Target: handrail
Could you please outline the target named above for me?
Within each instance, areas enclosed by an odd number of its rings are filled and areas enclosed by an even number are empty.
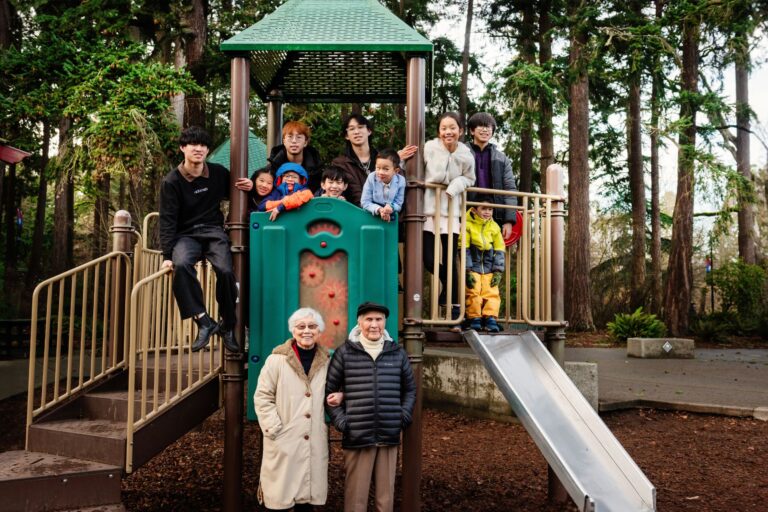
[[[469,206],[487,205],[497,209],[511,209],[520,212],[523,218],[522,235],[519,241],[506,249],[504,280],[504,306],[498,320],[508,326],[514,323],[522,323],[538,327],[559,327],[565,324],[552,319],[551,279],[552,265],[552,218],[564,214],[553,205],[566,201],[564,196],[553,194],[543,194],[470,187],[458,198],[449,198],[448,212],[452,212],[454,201],[460,200],[460,210],[463,214]],[[454,326],[462,321],[466,309],[465,290],[466,258],[463,249],[459,254],[459,299],[461,306],[460,318],[454,321],[450,317],[450,296],[453,286],[451,272],[447,272],[445,287],[446,304],[438,304],[438,291],[440,284],[437,273],[439,266],[441,194],[435,193],[435,211],[432,217],[432,223],[435,228],[435,258],[431,269],[426,269],[432,272],[431,284],[432,292],[429,313],[422,321],[425,325]],[[467,193],[474,193],[517,197],[520,204],[516,206],[467,200]],[[447,224],[448,244],[448,267],[455,265],[452,243],[453,222]],[[462,214],[459,242],[462,246],[466,235],[466,219]],[[447,187],[441,184],[425,183],[426,188],[443,190]],[[516,286],[516,294],[513,308],[511,292]],[[445,314],[440,314],[441,307],[445,307]]]
[[[127,311],[120,315],[119,305],[127,302],[130,286],[132,262],[124,252],[114,251],[43,281],[34,290],[32,300],[28,385],[28,396],[26,420],[27,434],[34,418],[81,390],[91,386],[125,365],[125,349],[122,326],[127,324]],[[38,408],[35,393],[38,326],[42,312],[45,316],[40,396]],[[53,362],[52,393],[49,392],[49,360],[51,356],[51,337],[55,322],[55,358]],[[40,300],[44,294],[45,304],[41,313]],[[64,357],[67,362],[62,376],[62,369]],[[74,375],[74,365],[77,361],[77,376]],[[56,314],[52,313],[56,297]],[[63,380],[64,392],[60,389]]]
[[[130,298],[129,346],[127,363],[128,373],[128,398],[126,452],[126,472],[130,473],[133,468],[133,440],[135,432],[153,418],[193,391],[218,376],[222,368],[223,353],[217,336],[211,341],[211,351],[191,352],[191,342],[197,333],[191,318],[182,321],[172,292],[172,272],[170,268],[162,268],[140,280],[134,285]],[[215,276],[209,263],[198,266],[198,275],[204,290],[204,298],[212,315],[216,318]]]

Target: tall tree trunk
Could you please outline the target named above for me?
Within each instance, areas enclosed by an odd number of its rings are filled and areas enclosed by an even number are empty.
[[[546,170],[548,166],[554,163],[554,150],[552,120],[552,106],[548,97],[543,93],[539,100],[540,110],[540,122],[538,131],[540,150],[540,161],[541,191],[546,190]],[[539,65],[545,69],[549,68],[552,55],[552,39],[550,32],[552,27],[550,18],[551,0],[541,0],[539,11]]]
[[[661,238],[659,194],[659,134],[660,100],[662,93],[662,85],[659,66],[661,62],[657,54],[653,58],[652,75],[650,144],[651,158],[651,270],[650,295],[650,311],[655,314],[661,314],[662,302]],[[655,21],[659,23],[663,13],[663,0],[654,0],[655,8]]]
[[[107,173],[96,179],[97,191],[94,208],[93,233],[92,258],[96,258],[106,254],[109,224],[110,186],[110,177]]]
[[[16,10],[13,4],[10,0],[0,0],[0,49],[7,49],[12,46],[19,47],[21,31],[21,23]]]
[[[189,32],[185,38],[186,60],[188,68],[198,85],[205,88],[206,82],[206,71],[203,60],[207,36],[207,22],[208,0],[192,0],[191,9],[185,19]],[[185,97],[185,126],[205,126],[205,105],[204,94],[192,94]]]
[[[8,175],[5,181],[4,190],[5,196],[5,257],[4,261],[5,265],[6,285],[15,277],[15,273],[17,261],[16,224],[17,193],[16,186],[16,164],[10,164],[8,167]]]
[[[58,274],[72,267],[72,248],[73,226],[70,222],[70,217],[69,213],[71,209],[70,203],[72,195],[70,190],[74,184],[70,170],[59,169],[56,179],[55,188],[54,211],[54,229],[52,259],[52,274]],[[59,122],[59,159],[63,160],[68,147],[68,134],[71,124],[70,119],[65,117]]]
[[[640,55],[635,55],[630,58],[634,65],[629,77],[628,140],[629,178],[632,206],[632,257],[631,262],[632,278],[630,300],[632,310],[644,305],[645,276],[646,272],[645,257],[645,229],[646,207],[644,174],[642,148],[641,115]],[[633,0],[630,7],[639,24],[642,15],[642,3],[637,0]]]
[[[45,121],[43,126],[42,156],[39,166],[39,180],[34,228],[32,242],[26,279],[26,289],[30,292],[36,280],[42,275],[42,247],[45,229],[45,217],[47,201],[47,168],[49,161],[49,150],[51,134],[50,121]]]
[[[737,169],[751,189],[748,193],[740,192],[738,198],[738,246],[740,258],[746,263],[755,264],[757,259],[754,235],[754,211],[751,197],[754,186],[754,181],[751,170],[750,153],[749,86],[748,82],[749,76],[748,70],[750,57],[746,43],[743,47],[739,49],[735,64],[736,108],[737,131],[736,138]]]
[[[672,237],[664,302],[664,313],[671,335],[678,336],[686,334],[688,329],[692,286],[692,265],[695,149],[696,137],[696,104],[698,68],[698,45],[700,28],[698,20],[686,19],[683,23],[683,53],[681,77],[680,119],[690,122],[679,134],[678,171],[677,193],[673,217]]]
[[[519,182],[519,190],[525,192],[531,192],[532,188],[533,174],[533,127],[530,118],[533,113],[527,113],[521,132],[521,156]],[[532,2],[524,2],[523,7],[523,13],[521,33],[521,56],[526,63],[531,64],[535,63],[534,30],[534,6]]]
[[[474,4],[474,0],[468,0],[467,7],[466,21],[464,39],[464,46],[462,56],[462,68],[460,88],[460,110],[459,114],[463,124],[466,126],[467,114],[467,106],[468,100],[467,96],[468,80],[468,71],[470,51],[471,32]]]
[[[174,95],[171,101],[172,105],[172,108],[176,122],[180,126],[185,126],[185,100],[186,96],[183,91]],[[177,38],[175,43],[173,56],[174,60],[174,67],[177,69],[184,69],[187,63],[182,38]]]
[[[594,330],[591,308],[590,271],[590,245],[589,172],[588,150],[589,140],[589,90],[586,60],[584,49],[587,42],[587,33],[578,23],[571,26],[569,58],[569,74],[572,78],[569,87],[570,103],[568,111],[569,146],[569,216],[566,243],[566,275],[570,276],[566,281],[566,315],[571,329],[578,330]],[[571,18],[577,18],[582,7],[580,0],[569,0],[569,14]]]

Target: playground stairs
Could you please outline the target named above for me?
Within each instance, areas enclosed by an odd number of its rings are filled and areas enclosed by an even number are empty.
[[[103,511],[124,510],[120,501],[121,477],[126,474],[127,422],[129,411],[128,372],[124,370],[77,394],[55,408],[39,416],[28,428],[27,450],[0,453],[0,498],[4,511],[41,511],[86,510],[91,506]],[[196,388],[187,390],[161,413],[153,416],[133,432],[133,471],[138,468],[220,408],[220,379],[214,378]],[[169,364],[161,357],[147,359],[146,385],[137,389],[133,416],[137,421],[142,414],[140,403],[141,394],[163,402],[167,393],[175,394],[179,382],[190,377],[190,373],[183,363],[178,367]],[[135,368],[137,383],[141,383],[142,365]]]

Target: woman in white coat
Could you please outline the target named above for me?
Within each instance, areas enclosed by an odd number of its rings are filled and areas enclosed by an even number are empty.
[[[318,312],[310,308],[300,308],[288,318],[288,326],[293,337],[274,349],[261,370],[253,399],[258,421],[264,436],[263,453],[258,494],[259,501],[271,510],[311,511],[314,505],[324,505],[327,497],[328,431],[324,413],[324,393],[329,356],[327,349],[316,344],[319,334],[324,330],[324,321]],[[336,393],[328,397],[329,405],[338,405],[343,395]]]
[[[424,197],[424,212],[428,216],[424,225],[423,248],[423,259],[425,267],[429,272],[433,272],[434,258],[434,248],[436,227],[433,217],[436,211],[436,195],[440,194],[440,211],[438,216],[441,250],[439,270],[439,279],[442,284],[442,289],[438,301],[442,304],[447,304],[446,289],[447,284],[448,238],[448,226],[452,224],[453,252],[451,307],[451,318],[458,319],[460,308],[458,297],[457,247],[462,215],[460,201],[462,192],[475,183],[475,162],[470,148],[460,141],[463,130],[463,126],[459,115],[453,112],[446,112],[438,119],[438,137],[425,143],[424,150],[425,172],[425,182],[446,185],[445,189],[437,191],[431,188],[426,189]],[[449,213],[448,206],[449,198],[453,198],[453,208]]]

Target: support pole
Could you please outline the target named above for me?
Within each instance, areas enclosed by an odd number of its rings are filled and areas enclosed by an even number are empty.
[[[407,62],[406,144],[418,145],[419,150],[406,164],[407,191],[403,218],[406,234],[404,276],[404,316],[403,339],[413,370],[417,391],[412,424],[405,430],[403,438],[402,502],[405,512],[419,512],[421,507],[420,492],[422,469],[422,366],[424,339],[421,322],[423,289],[422,235],[425,218],[423,210],[424,184],[423,159],[425,103],[425,59],[421,57],[410,57]]]
[[[245,338],[245,313],[243,305],[247,296],[247,252],[245,232],[247,228],[247,193],[237,189],[234,184],[238,178],[247,177],[248,163],[249,77],[250,61],[247,56],[236,55],[231,62],[231,102],[230,209],[226,228],[229,232],[232,247],[233,269],[239,288],[239,299],[236,304],[236,323],[234,329],[235,338],[241,347],[238,353],[226,352],[223,378],[225,417],[223,511],[228,512],[242,511],[243,426],[244,406],[243,399],[245,374],[243,349]]]
[[[551,235],[551,288],[552,320],[564,322],[565,318],[564,311],[564,220],[565,214],[563,201],[555,201],[552,208]],[[564,368],[565,325],[546,328],[545,337],[547,348],[560,366]],[[546,194],[564,196],[563,169],[559,164],[551,164],[546,171]],[[548,498],[551,503],[562,504],[568,502],[569,497],[565,488],[557,477],[552,468],[548,465]]]
[[[281,144],[282,142],[283,108],[282,94],[277,90],[273,90],[269,93],[267,105],[267,138],[266,143],[268,156],[271,154],[272,148]]]
[[[128,270],[121,259],[113,273],[112,291],[114,290],[112,314],[113,318],[111,323],[114,327],[114,332],[118,334],[114,351],[118,358],[125,353],[127,341],[125,334],[128,332],[126,328],[126,310],[128,306],[126,302],[126,280],[128,276]],[[110,230],[113,242],[112,250],[123,252],[132,260],[134,250],[132,245],[134,230],[130,213],[124,210],[120,210],[115,213]],[[112,358],[112,345],[107,343],[107,357]]]

